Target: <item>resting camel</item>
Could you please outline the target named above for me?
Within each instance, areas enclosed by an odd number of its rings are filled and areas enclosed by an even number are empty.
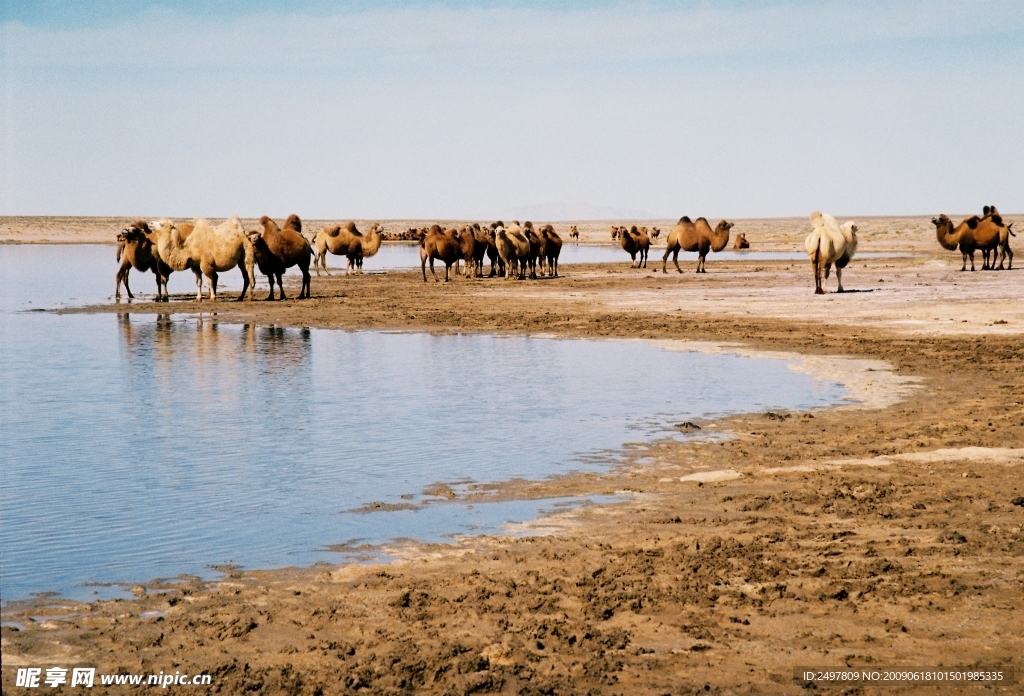
[[[120,290],[122,282],[130,300],[134,298],[128,283],[129,272],[133,268],[141,272],[152,271],[156,278],[157,290],[156,301],[161,301],[161,268],[162,264],[157,256],[154,241],[155,236],[146,221],[136,221],[129,227],[122,230],[117,237],[118,243],[116,259],[121,263],[116,275],[115,300],[120,302]]]
[[[720,221],[713,231],[705,217],[700,217],[693,223],[688,216],[682,216],[668,236],[666,249],[663,259],[663,273],[667,273],[667,259],[671,253],[677,272],[682,272],[678,263],[678,255],[679,251],[698,252],[697,273],[706,273],[705,266],[706,257],[709,251],[719,252],[723,250],[728,243],[731,229],[734,224],[724,220]]]
[[[428,259],[432,276],[438,281],[434,268],[434,259],[442,260],[446,264],[445,283],[450,280],[450,269],[453,264],[457,264],[461,256],[461,247],[457,238],[453,235],[441,230],[439,226],[434,225],[420,243],[420,256],[424,282],[427,282],[426,269]]]
[[[260,220],[264,230],[247,233],[253,246],[256,264],[269,281],[270,293],[266,299],[271,301],[275,300],[274,283],[276,278],[281,301],[286,298],[283,286],[282,276],[286,269],[297,265],[302,273],[302,286],[298,299],[306,299],[310,297],[310,285],[311,279],[309,271],[310,262],[313,252],[310,244],[301,233],[301,221],[298,216],[293,214],[287,220],[283,229],[267,216],[263,216]]]
[[[174,271],[192,270],[196,274],[197,288],[197,301],[202,300],[202,276],[206,276],[210,285],[209,300],[216,300],[216,290],[218,273],[227,271],[238,266],[243,272],[243,288],[237,300],[243,300],[247,289],[251,301],[255,287],[254,264],[254,249],[242,226],[240,219],[236,215],[215,227],[205,219],[197,218],[193,223],[194,229],[186,238],[178,227],[172,224],[161,230],[157,239],[157,250],[160,260]]]
[[[650,240],[645,230],[638,229],[635,225],[628,229],[624,227],[619,229],[619,235],[620,245],[631,257],[631,268],[646,268],[648,255],[650,246]],[[639,259],[636,258],[639,253]]]
[[[569,238],[578,244],[579,240],[579,234],[576,224],[570,227]]]
[[[505,265],[507,279],[512,279],[517,277],[521,279],[525,278],[528,260],[531,252],[531,243],[518,223],[514,221],[507,227],[498,227],[495,231],[495,241],[499,256]]]
[[[964,220],[954,228],[952,221],[943,213],[938,219],[933,218],[932,222],[936,227],[937,240],[944,249],[951,250],[959,249],[962,255],[963,261],[961,271],[965,271],[968,257],[971,262],[971,271],[975,271],[974,262],[974,254],[977,249],[993,251],[999,246],[1002,225],[996,225],[991,216],[984,218],[973,216]],[[1007,241],[1009,232],[1007,229]],[[983,270],[988,267],[984,265]]]
[[[810,257],[815,276],[815,294],[824,294],[826,281],[830,273],[831,265],[835,263],[838,287],[837,292],[844,292],[841,281],[842,270],[853,257],[857,247],[857,225],[851,221],[845,222],[841,228],[832,216],[815,211],[810,217],[813,229],[805,240],[805,247]]]
[[[734,249],[739,250],[745,249],[749,249],[750,245],[748,241],[745,236],[745,233],[739,233],[734,242]]]
[[[545,241],[543,250],[544,256],[542,261],[546,262],[549,276],[556,277],[558,276],[557,268],[558,264],[558,260],[562,246],[562,242],[561,238],[555,231],[552,225],[546,224],[539,229],[538,233]],[[544,266],[542,262],[542,273]]]

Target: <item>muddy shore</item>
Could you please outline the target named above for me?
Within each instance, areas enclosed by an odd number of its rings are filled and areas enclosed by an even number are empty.
[[[794,678],[795,667],[993,667],[1015,674],[1015,683],[995,686],[816,686],[818,693],[1020,693],[1024,676],[1024,505],[1014,503],[1024,492],[1024,271],[959,273],[959,258],[934,249],[908,257],[856,260],[844,275],[845,286],[861,292],[815,297],[807,263],[709,260],[706,276],[629,269],[626,263],[564,267],[565,278],[522,282],[493,279],[424,283],[418,271],[314,278],[312,301],[196,303],[181,296],[166,304],[137,302],[74,311],[211,314],[222,322],[349,329],[496,332],[703,342],[701,349],[781,351],[819,360],[840,355],[863,361],[857,369],[887,374],[864,404],[812,413],[751,413],[697,425],[721,437],[639,443],[623,451],[624,464],[612,472],[490,485],[451,494],[459,504],[494,496],[539,498],[624,492],[626,502],[563,513],[525,526],[522,536],[472,537],[447,545],[402,545],[387,549],[396,562],[271,571],[230,571],[218,582],[189,578],[137,588],[136,599],[81,604],[45,598],[4,606],[3,650],[3,690],[12,693],[17,666],[91,665],[99,671],[212,673],[212,691],[227,693],[490,693],[567,694],[796,693],[805,690]]]

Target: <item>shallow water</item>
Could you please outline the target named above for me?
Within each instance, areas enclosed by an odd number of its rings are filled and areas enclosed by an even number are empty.
[[[439,540],[451,535],[494,531],[567,501],[520,501],[467,505],[442,502],[421,505],[428,484],[532,478],[609,466],[599,455],[630,441],[669,433],[671,423],[741,411],[814,408],[843,400],[842,387],[792,372],[784,361],[666,351],[640,342],[409,333],[353,332],[218,324],[207,316],[71,315],[24,311],[28,306],[96,301],[111,293],[109,274],[97,278],[90,250],[79,249],[52,283],[25,286],[24,263],[51,255],[63,258],[68,247],[0,247],[0,362],[4,372],[0,392],[0,597],[9,601],[42,590],[83,598],[98,590],[83,583],[129,583],[182,573],[207,575],[214,564],[275,567],[338,559],[326,547],[347,542],[378,543],[397,538]],[[415,509],[368,513],[355,510],[373,502],[410,505]]]

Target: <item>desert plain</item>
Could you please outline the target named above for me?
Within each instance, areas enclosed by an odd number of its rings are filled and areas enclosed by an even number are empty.
[[[418,270],[313,277],[310,301],[196,303],[191,295],[151,304],[152,278],[133,274],[137,300],[60,311],[213,314],[218,321],[251,325],[445,332],[490,332],[656,341],[672,349],[790,356],[802,370],[843,382],[857,403],[808,413],[748,413],[692,425],[687,438],[628,443],[618,466],[603,472],[430,489],[440,505],[472,505],[490,500],[612,494],[622,502],[553,514],[496,536],[471,536],[443,544],[400,543],[362,551],[391,559],[276,570],[226,569],[221,577],[163,579],[137,585],[133,598],[82,603],[46,596],[2,606],[3,691],[12,693],[16,667],[57,662],[95,665],[99,672],[177,671],[213,674],[212,687],[179,687],[181,692],[354,694],[433,693],[582,694],[1023,693],[1024,678],[1024,271],[960,271],[960,254],[940,249],[929,218],[838,217],[860,222],[858,255],[843,274],[847,293],[816,296],[808,261],[720,260],[710,254],[706,274],[661,272],[662,241],[672,221],[643,223],[663,229],[646,269],[633,269],[625,252],[617,263],[562,266],[563,278],[518,281],[456,277],[449,283],[424,283]],[[1008,677],[1001,683],[803,684],[793,673],[801,667],[1001,669]],[[127,218],[3,218],[0,243],[111,243]],[[735,220],[755,251],[801,251],[806,219]],[[608,223],[578,223],[583,244],[610,244]],[[419,222],[385,221],[385,231],[400,231]],[[285,281],[294,297],[299,276],[291,271]],[[568,244],[568,222],[555,227]],[[309,233],[325,221],[305,221]]]

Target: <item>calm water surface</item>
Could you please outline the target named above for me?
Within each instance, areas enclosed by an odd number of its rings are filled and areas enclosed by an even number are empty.
[[[124,584],[183,573],[210,575],[210,565],[232,563],[250,567],[275,567],[338,559],[326,547],[344,542],[377,543],[404,537],[427,540],[498,530],[507,522],[527,520],[566,501],[422,505],[424,487],[437,482],[483,482],[599,468],[594,455],[615,452],[623,443],[666,433],[673,422],[740,411],[813,408],[843,400],[841,387],[792,372],[784,361],[672,352],[637,342],[316,330],[219,324],[209,316],[61,315],[31,309],[101,301],[112,295],[114,264],[112,247],[0,247],[0,597],[9,601],[43,590],[81,598],[101,590],[87,583]],[[416,509],[366,514],[355,509],[376,502],[414,505]],[[36,281],[39,265],[62,270]]]

